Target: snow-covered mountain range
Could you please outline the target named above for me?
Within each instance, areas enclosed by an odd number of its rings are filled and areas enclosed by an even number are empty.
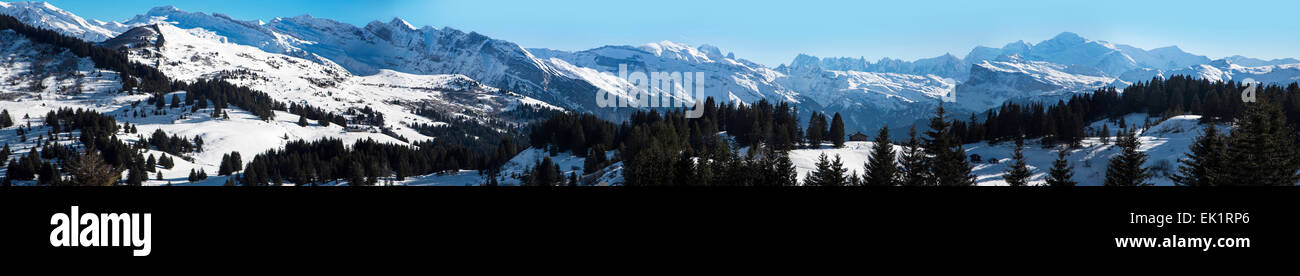
[[[761,100],[790,102],[802,110],[843,114],[848,132],[872,133],[882,125],[903,129],[930,116],[934,106],[947,99],[955,118],[984,111],[1010,101],[1053,101],[1108,86],[1120,88],[1153,78],[1186,75],[1213,80],[1245,80],[1282,83],[1300,81],[1300,59],[1265,60],[1239,56],[1216,59],[1189,53],[1175,46],[1151,49],[1089,39],[1067,32],[1037,43],[1017,41],[998,48],[977,46],[962,58],[951,54],[911,61],[887,58],[872,62],[862,58],[797,55],[790,63],[771,67],[755,63],[711,45],[692,46],[666,40],[637,46],[610,45],[579,51],[527,48],[512,42],[447,27],[417,27],[399,18],[359,26],[309,15],[275,18],[268,21],[236,19],[226,15],[187,11],[174,7],[159,7],[119,22],[88,20],[44,2],[0,2],[0,12],[30,24],[127,52],[131,59],[155,67],[177,80],[219,79],[258,90],[286,103],[307,103],[333,113],[366,107],[385,116],[384,128],[412,141],[432,138],[410,126],[471,123],[511,132],[500,125],[505,113],[522,107],[589,112],[613,121],[624,120],[627,111],[597,107],[596,92],[604,89],[621,98],[633,95],[637,85],[615,76],[622,64],[635,71],[705,73],[703,97],[748,104]],[[105,112],[131,112],[126,103],[141,100],[136,96],[96,95],[77,97],[60,94],[68,89],[91,91],[110,90],[119,83],[111,72],[94,69],[83,60],[57,55],[48,58],[71,61],[60,63],[25,61],[18,57],[36,57],[24,40],[1,35],[0,50],[13,56],[19,65],[0,68],[5,95],[24,102],[6,101],[7,110],[38,114],[56,106],[94,107]],[[165,119],[121,120],[195,136],[211,131],[214,138],[250,155],[277,145],[239,146],[249,140],[211,129],[219,125],[266,129],[255,137],[272,139],[284,136],[311,138],[340,137],[351,139],[372,138],[399,143],[406,143],[380,134],[336,133],[341,127],[303,128],[292,124],[297,115],[283,114],[274,122],[239,121],[247,114],[234,114],[235,122],[183,121],[198,130],[189,131],[176,126],[150,126]],[[440,121],[418,114],[423,109],[464,119],[456,122]],[[189,168],[216,165],[218,156],[200,156]]]
[[[0,14],[12,16],[32,26],[59,31],[67,35],[89,41],[102,41],[113,37],[129,28],[128,26],[115,22],[106,22],[95,20],[88,21],[70,12],[63,10],[45,2],[0,2]]]
[[[272,19],[268,22],[236,19],[226,15],[184,11],[175,7],[158,7],[119,23],[86,20],[44,3],[5,3],[2,10],[35,25],[53,29],[91,41],[105,41],[141,26],[168,26],[221,43],[247,46],[262,52],[314,63],[335,75],[326,77],[390,75],[395,72],[411,75],[460,75],[488,86],[503,89],[562,108],[595,113],[617,121],[624,114],[595,106],[595,93],[602,89],[624,97],[636,92],[634,84],[614,76],[621,64],[633,70],[661,72],[705,72],[704,95],[727,101],[751,103],[761,99],[791,102],[804,109],[844,113],[851,131],[869,131],[884,125],[904,127],[922,118],[945,96],[956,96],[955,113],[978,113],[1008,101],[1053,100],[1107,86],[1126,87],[1129,83],[1176,75],[1191,75],[1214,80],[1252,79],[1265,82],[1286,82],[1300,80],[1300,59],[1262,60],[1239,56],[1215,60],[1186,52],[1175,46],[1147,50],[1123,44],[1087,39],[1069,31],[1035,44],[1017,40],[1000,48],[977,46],[963,58],[949,54],[912,61],[885,58],[874,62],[862,58],[797,56],[791,63],[770,68],[708,45],[697,47],[666,41],[636,46],[604,46],[577,52],[522,47],[512,42],[450,28],[417,27],[397,17],[387,22],[375,21],[362,27],[308,15]]]

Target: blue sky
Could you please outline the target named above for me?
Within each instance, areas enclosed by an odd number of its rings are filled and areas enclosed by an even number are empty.
[[[519,43],[523,46],[579,51],[604,45],[635,45],[666,40],[696,45],[711,44],[742,57],[771,66],[790,62],[796,54],[861,57],[873,60],[883,57],[914,59],[951,53],[963,58],[976,44],[997,47],[1019,40],[1037,43],[1064,31],[1075,32],[1086,38],[1128,44],[1148,49],[1176,45],[1190,52],[1216,58],[1239,54],[1259,58],[1300,57],[1300,1],[1195,1],[1115,1],[1111,0],[1065,1],[1018,0],[1008,1],[958,1],[746,0],[666,0],[644,1],[599,0],[231,0],[216,1],[206,0],[51,0],[52,4],[87,18],[118,22],[156,6],[173,5],[185,10],[227,14],[239,19],[268,19],[306,14],[362,25],[371,21],[400,17],[418,26],[453,27]]]

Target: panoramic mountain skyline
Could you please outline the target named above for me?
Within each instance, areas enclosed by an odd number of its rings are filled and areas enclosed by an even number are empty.
[[[370,20],[361,25],[312,14],[257,21],[207,10],[189,10],[170,5],[150,8],[121,21],[99,21],[48,3],[0,2],[0,13],[12,16],[7,33],[13,42],[4,50],[16,59],[1,75],[16,101],[1,102],[9,113],[57,118],[76,114],[47,114],[53,108],[91,108],[100,114],[83,115],[122,122],[122,132],[94,132],[157,150],[116,162],[136,166],[124,176],[128,185],[164,185],[185,179],[188,185],[246,184],[251,185],[381,185],[551,185],[567,174],[570,185],[662,185],[678,180],[660,179],[648,169],[675,167],[672,160],[640,155],[644,149],[690,152],[706,157],[721,143],[785,151],[790,158],[786,185],[824,185],[820,154],[834,154],[851,161],[855,172],[875,143],[861,140],[879,130],[920,128],[926,137],[949,137],[960,143],[928,144],[923,147],[948,148],[941,154],[951,168],[967,167],[977,179],[966,181],[957,173],[936,178],[953,185],[1044,184],[1044,174],[1014,181],[998,178],[1010,163],[1001,163],[1012,149],[1006,141],[1021,132],[1046,149],[1062,145],[1075,153],[1072,163],[1102,163],[1122,152],[1108,142],[1118,128],[1140,133],[1135,138],[1155,146],[1128,150],[1153,153],[1144,163],[1168,177],[1202,121],[1225,120],[1245,107],[1232,96],[1241,80],[1252,79],[1270,84],[1269,95],[1299,89],[1300,61],[1293,59],[1264,60],[1241,56],[1217,59],[1178,46],[1152,47],[1100,40],[1074,32],[1059,32],[1044,40],[1017,39],[1006,44],[972,45],[970,52],[915,59],[798,55],[772,68],[725,47],[670,41],[589,46],[581,50],[541,48],[469,29],[420,25],[400,18]],[[639,70],[703,73],[696,96],[715,99],[689,127],[646,132],[641,108],[617,108],[601,104],[601,90],[613,98],[634,99],[642,90],[635,80],[601,72],[619,71],[624,64]],[[238,157],[290,154],[276,150],[309,147],[322,154],[346,143],[359,147],[415,147],[393,150],[445,159],[433,162],[394,159],[378,163],[339,159],[320,179],[291,159],[255,159],[249,164]],[[41,165],[30,160],[11,164],[12,179],[47,184],[55,180],[26,175]],[[1088,186],[1111,182],[1100,166],[1080,170],[1076,178]],[[34,154],[42,139],[28,140],[24,128],[11,143],[20,147],[14,154]],[[1029,166],[1043,169],[1052,151],[1028,151]],[[691,143],[658,144],[630,138],[649,135],[663,142],[687,137]],[[169,156],[161,171],[147,164],[147,155]],[[732,157],[761,161],[763,156],[746,149]],[[1151,179],[1156,185],[1173,185],[1172,178]],[[57,32],[85,41],[66,41]],[[209,180],[203,170],[219,172]],[[632,129],[614,126],[632,122]]]
[[[636,45],[667,40],[694,45],[714,45],[771,68],[784,64],[800,53],[824,57],[863,57],[871,61],[887,58],[913,60],[950,54],[963,57],[976,45],[994,47],[1017,41],[1041,41],[1063,32],[1073,32],[1090,39],[1128,44],[1145,49],[1173,46],[1215,59],[1241,55],[1267,60],[1300,57],[1300,51],[1288,45],[1300,45],[1300,37],[1283,35],[1300,24],[1282,17],[1259,16],[1235,21],[1230,14],[1214,20],[1187,20],[1179,15],[1198,13],[1206,3],[1192,2],[1171,6],[1158,3],[1103,1],[1084,6],[1061,3],[1040,3],[1025,1],[1009,1],[992,4],[859,3],[855,2],[791,3],[765,2],[760,5],[737,6],[723,3],[671,1],[655,6],[587,1],[542,2],[458,1],[320,1],[118,1],[111,2],[74,0],[49,2],[89,19],[121,22],[156,6],[174,5],[183,10],[226,14],[236,19],[268,22],[278,17],[291,17],[306,14],[361,26],[375,20],[386,21],[398,16],[415,26],[452,27],[518,43],[525,47],[579,51],[607,45]],[[1294,10],[1298,3],[1284,1],[1246,1],[1234,5]]]
[[[1026,42],[1023,38],[1000,47],[976,46],[968,53],[910,60],[905,59],[797,55],[789,63],[771,67],[752,62],[748,56],[708,44],[692,45],[670,41],[625,45],[608,45],[577,51],[537,48],[470,30],[416,25],[402,19],[376,20],[360,25],[309,15],[278,17],[269,21],[248,20],[214,12],[186,10],[173,6],[155,7],[117,23],[82,19],[79,15],[46,3],[10,3],[4,11],[31,23],[97,42],[124,32],[144,33],[129,29],[164,22],[202,37],[211,37],[225,43],[252,46],[266,52],[300,58],[326,66],[340,66],[358,76],[369,76],[388,70],[417,75],[461,74],[492,87],[505,88],[553,105],[596,114],[608,120],[619,120],[627,115],[616,109],[598,108],[591,95],[602,89],[624,97],[634,94],[634,83],[596,72],[615,72],[620,64],[634,65],[636,70],[700,72],[717,77],[706,79],[704,96],[726,101],[753,103],[761,99],[793,103],[806,110],[844,114],[850,131],[871,131],[882,126],[905,127],[923,119],[942,97],[955,96],[954,114],[978,113],[1007,102],[1040,101],[1052,102],[1107,86],[1122,89],[1133,83],[1181,75],[1213,80],[1253,79],[1271,83],[1294,82],[1300,74],[1296,59],[1267,60],[1238,56],[1217,60],[1177,47],[1146,48],[1092,39],[1073,32],[1062,32],[1047,40]]]

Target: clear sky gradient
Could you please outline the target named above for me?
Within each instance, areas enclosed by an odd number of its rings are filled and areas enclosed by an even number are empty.
[[[976,45],[997,47],[1019,40],[1036,43],[1068,30],[1084,37],[1149,48],[1176,45],[1189,52],[1219,58],[1237,54],[1266,59],[1300,56],[1300,1],[1286,0],[1271,1],[1227,0],[1144,1],[1124,0],[1054,1],[1031,0],[977,1],[748,0],[666,0],[644,1],[604,0],[346,0],[50,0],[52,4],[92,20],[122,21],[156,6],[174,5],[183,10],[226,14],[238,19],[269,19],[307,14],[362,25],[374,20],[387,21],[398,16],[418,26],[451,27],[516,42],[524,47],[581,50],[607,45],[634,45],[667,40],[693,45],[710,44],[747,59],[771,66],[790,62],[799,52],[819,56],[916,59],[951,53],[962,58]]]

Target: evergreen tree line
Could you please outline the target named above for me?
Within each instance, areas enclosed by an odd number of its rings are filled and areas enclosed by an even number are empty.
[[[809,128],[807,137],[801,127],[797,108],[783,102],[774,104],[765,100],[750,104],[719,104],[712,98],[706,98],[703,107],[703,114],[701,118],[687,119],[679,111],[654,109],[634,111],[622,124],[615,125],[590,114],[559,114],[533,126],[528,138],[533,147],[555,146],[561,151],[571,151],[580,156],[587,156],[589,149],[599,146],[606,151],[623,148],[627,140],[648,138],[633,132],[638,128],[662,130],[671,129],[671,132],[655,133],[660,142],[687,143],[693,152],[711,152],[719,133],[725,132],[738,148],[749,147],[756,153],[766,149],[782,151],[829,142],[841,147],[844,142],[844,125],[838,113],[834,115],[835,119],[827,120],[826,114],[815,113],[809,119],[814,126]],[[633,151],[640,149],[634,146]]]
[[[1103,120],[1120,121],[1125,114],[1144,113],[1154,117],[1166,118],[1179,115],[1192,114],[1203,115],[1204,121],[1230,122],[1240,117],[1248,107],[1241,99],[1241,93],[1246,88],[1244,84],[1232,81],[1216,82],[1183,76],[1175,76],[1168,79],[1154,78],[1150,81],[1134,83],[1121,93],[1113,88],[1102,88],[1090,94],[1079,94],[1050,106],[1035,102],[1023,104],[1008,103],[984,113],[982,121],[974,114],[966,122],[954,122],[954,132],[966,143],[985,141],[1009,141],[1022,134],[1027,138],[1043,138],[1044,144],[1065,144],[1077,146],[1083,138],[1091,136],[1110,137],[1114,136],[1109,129],[1094,130],[1089,134],[1086,129],[1088,123]],[[1279,106],[1288,125],[1295,127],[1300,121],[1300,84],[1292,83],[1284,87],[1272,84],[1258,88],[1258,99],[1272,101]],[[1132,122],[1119,122],[1125,126]]]
[[[347,118],[341,115],[334,114],[334,113],[325,111],[322,109],[308,105],[295,103],[291,103],[288,108],[288,112],[299,116],[305,119],[311,119],[316,120],[319,125],[324,126],[328,126],[331,124],[335,124],[343,126],[347,126]]]
[[[202,137],[195,136],[192,142],[189,138],[181,137],[174,135],[168,136],[165,132],[160,129],[156,129],[149,139],[141,139],[147,144],[158,150],[174,155],[181,155],[185,153],[196,152],[201,152],[203,143]]]
[[[265,93],[240,86],[234,85],[222,80],[211,81],[204,79],[200,79],[192,83],[176,83],[171,91],[187,90],[186,104],[195,104],[192,111],[205,108],[208,102],[212,102],[214,117],[221,117],[223,111],[233,105],[251,113],[263,120],[270,120],[274,118],[274,110],[287,111],[288,106],[275,100]],[[162,97],[161,92],[155,97],[159,103]],[[317,120],[328,117],[317,117],[312,119]],[[299,110],[311,110],[309,107]],[[309,115],[305,112],[299,115]],[[319,116],[326,116],[319,114],[313,114]]]
[[[391,178],[401,182],[405,177],[463,170],[487,170],[499,167],[518,149],[507,149],[510,153],[481,154],[464,147],[447,144],[441,141],[419,142],[412,146],[388,144],[367,139],[348,146],[337,138],[309,142],[300,140],[288,143],[283,149],[273,150],[255,156],[251,162],[244,166],[241,181],[244,185],[254,186],[277,185],[292,183],[300,185],[312,185],[337,181],[344,181],[357,186],[376,185],[381,179]],[[232,154],[222,160],[224,165],[229,161],[231,171],[239,171],[238,154]],[[507,139],[501,141],[502,147],[512,147],[513,142]]]
[[[421,134],[443,142],[446,144],[469,148],[472,152],[489,153],[499,149],[501,143],[508,139],[512,149],[515,142],[527,139],[525,132],[517,131],[523,123],[533,122],[529,121],[521,123],[513,123],[493,118],[470,118],[445,114],[427,106],[416,106],[413,113],[436,122],[446,123],[437,125],[425,124],[416,124],[407,126]],[[528,107],[519,107],[524,110]],[[513,157],[514,152],[509,152]]]
[[[1226,136],[1220,133],[1213,121],[1208,124],[1180,162],[1178,173],[1170,177],[1178,184],[1186,186],[1294,186],[1300,183],[1300,150],[1297,146],[1297,137],[1295,129],[1287,122],[1288,114],[1284,112],[1282,106],[1269,99],[1260,102],[1247,104],[1246,109],[1236,122],[1231,132]],[[1137,173],[1146,173],[1138,176],[1149,176],[1149,172],[1143,169],[1130,169]],[[1109,176],[1107,184],[1111,184]]]
[[[76,186],[139,185],[148,178],[148,172],[156,172],[158,168],[172,168],[175,162],[171,156],[144,155],[147,145],[139,144],[132,146],[118,139],[115,134],[121,128],[112,117],[92,110],[63,108],[49,113],[45,119],[48,133],[36,138],[36,146],[17,159],[9,159],[13,152],[7,143],[0,151],[0,160],[9,160],[4,184],[8,185],[14,180],[37,180],[37,185]],[[32,132],[31,126],[19,126],[27,132]],[[126,179],[120,178],[122,171],[128,171]]]
[[[612,125],[591,115],[558,115],[534,127],[530,139],[534,147],[575,152],[582,156],[589,156],[584,173],[591,174],[611,162],[623,161],[625,184],[631,186],[793,186],[797,185],[826,186],[867,185],[966,186],[974,183],[970,165],[947,112],[942,106],[938,109],[924,138],[919,138],[913,128],[903,152],[895,152],[887,127],[877,137],[876,147],[863,175],[843,175],[846,171],[838,157],[823,156],[819,161],[817,170],[809,174],[804,183],[799,183],[787,151],[802,146],[814,146],[828,141],[835,146],[843,146],[843,119],[837,114],[827,121],[827,115],[815,112],[810,118],[807,136],[800,130],[794,109],[783,103],[773,105],[765,101],[746,106],[719,106],[706,100],[704,117],[689,120],[682,111],[669,110],[662,113],[655,109],[634,112],[629,119],[613,130]],[[559,185],[550,168],[543,167],[532,170],[530,177],[541,177],[542,181],[525,181],[542,185]],[[617,150],[614,160],[604,160],[604,150]],[[718,130],[725,130],[734,142],[721,135]],[[738,148],[749,148],[741,153]]]

